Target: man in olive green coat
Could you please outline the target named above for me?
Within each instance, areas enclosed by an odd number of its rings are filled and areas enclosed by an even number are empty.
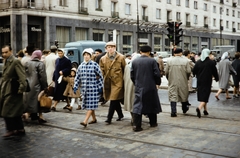
[[[3,69],[2,82],[0,85],[0,115],[4,118],[6,126],[6,134],[2,136],[5,137],[10,137],[16,135],[24,135],[25,133],[24,127],[23,124],[21,117],[23,113],[24,108],[23,101],[23,93],[26,89],[27,85],[25,73],[25,71],[20,61],[14,57],[11,46],[6,45],[2,47],[2,56],[4,59],[4,65]]]

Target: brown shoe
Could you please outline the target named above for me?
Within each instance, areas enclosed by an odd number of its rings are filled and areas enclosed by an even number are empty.
[[[71,113],[72,109],[72,106],[70,106],[68,107],[67,108]]]
[[[81,110],[82,109],[80,104],[79,106],[78,104],[78,108],[75,110]]]

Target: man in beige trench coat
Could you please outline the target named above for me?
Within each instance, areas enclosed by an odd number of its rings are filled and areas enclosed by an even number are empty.
[[[123,115],[121,107],[120,102],[124,97],[124,87],[123,80],[124,70],[126,65],[125,58],[121,53],[116,52],[116,44],[113,42],[110,42],[106,43],[106,49],[107,53],[100,59],[100,63],[99,63],[104,79],[104,87],[103,91],[104,99],[106,100],[110,100],[110,105],[106,122],[107,124],[111,124],[111,121],[114,114],[115,109],[117,111],[118,117],[117,121],[121,121],[124,116]]]
[[[185,113],[189,110],[188,103],[188,94],[189,96],[188,87],[188,79],[191,73],[191,69],[190,64],[187,58],[182,56],[182,49],[176,48],[174,51],[174,56],[167,62],[165,72],[166,77],[168,80],[168,88],[169,100],[171,104],[171,117],[176,117],[177,115],[177,111],[176,106],[177,102],[181,102],[182,103],[182,107],[183,113]]]

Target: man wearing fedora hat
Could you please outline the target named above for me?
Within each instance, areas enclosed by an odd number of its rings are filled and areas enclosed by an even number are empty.
[[[178,101],[182,103],[182,109],[185,114],[188,110],[188,94],[189,96],[188,87],[188,79],[191,73],[191,69],[190,64],[187,58],[182,56],[182,49],[176,48],[173,53],[174,53],[174,56],[167,62],[165,72],[166,77],[168,80],[168,89],[169,99],[171,106],[171,117],[176,117],[177,115],[177,111],[176,107]]]
[[[111,41],[111,42],[106,43],[106,46],[105,46],[107,53],[100,59],[100,63],[99,63],[104,79],[104,84],[103,95],[105,100],[110,100],[110,104],[107,119],[105,122],[108,124],[111,124],[111,121],[114,114],[115,109],[117,111],[118,117],[117,121],[121,121],[124,116],[123,115],[121,107],[120,102],[124,97],[124,89],[123,78],[125,66],[126,66],[125,57],[121,54],[116,51],[116,43]]]

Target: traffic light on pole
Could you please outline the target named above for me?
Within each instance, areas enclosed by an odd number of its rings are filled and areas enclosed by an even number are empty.
[[[167,24],[168,26],[167,31],[168,29],[168,34],[167,35],[170,41],[173,42],[174,42],[174,22],[168,22]]]
[[[181,42],[182,42],[181,38],[180,40],[181,36],[183,36],[183,31],[181,27],[180,29],[180,25],[183,23],[181,22],[175,22],[175,45],[177,45]]]
[[[58,49],[59,46],[59,44],[58,40],[55,40],[55,45]]]

